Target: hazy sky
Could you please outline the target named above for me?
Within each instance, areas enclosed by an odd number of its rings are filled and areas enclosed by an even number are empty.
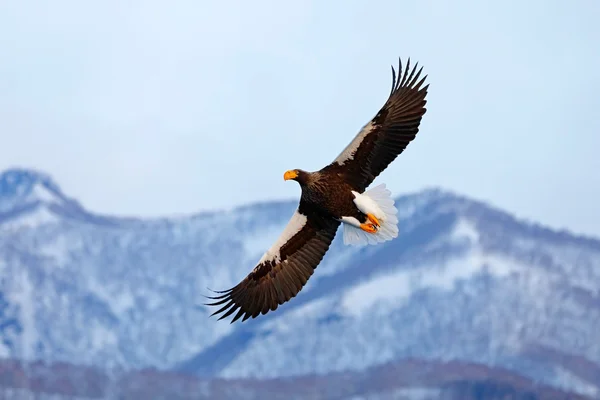
[[[93,211],[123,215],[155,216],[186,213],[266,199],[298,197],[299,185],[282,180],[283,171],[294,167],[315,171],[331,161],[385,102],[391,83],[390,64],[396,64],[399,56],[419,62],[429,76],[428,110],[417,138],[376,182],[385,182],[397,194],[438,186],[485,200],[525,218],[600,236],[600,23],[599,0],[561,1],[481,1],[459,2],[425,1],[177,1],[40,2],[16,0],[0,2],[0,169],[17,166],[38,168],[52,175],[65,192]]]

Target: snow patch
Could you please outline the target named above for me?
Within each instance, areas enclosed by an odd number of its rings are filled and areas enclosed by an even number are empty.
[[[555,372],[557,381],[559,386],[566,390],[575,392],[589,397],[596,398],[600,393],[600,389],[596,386],[592,384],[587,381],[582,379],[570,371],[564,368],[560,367],[556,367],[554,372]]]
[[[6,346],[4,342],[0,340],[0,358],[1,358],[5,359],[10,358],[11,354],[10,348],[7,346]]]
[[[60,203],[61,201],[59,197],[55,194],[51,192],[48,188],[38,183],[36,183],[31,191],[30,196],[33,200],[37,200],[41,201],[45,203]]]
[[[257,257],[256,262],[258,262],[259,257],[263,255],[268,250],[269,250],[282,234],[286,226],[287,222],[286,223],[273,225],[270,226],[252,233],[249,237],[245,238],[243,245],[244,250],[250,258]]]
[[[13,304],[17,305],[19,314],[19,320],[23,330],[20,337],[21,355],[24,359],[32,359],[35,354],[35,349],[37,341],[37,332],[35,310],[35,293],[34,288],[29,278],[27,270],[21,270],[17,276],[13,277],[14,285],[8,296],[10,300]]]
[[[309,321],[318,319],[319,316],[326,315],[330,312],[333,299],[329,296],[311,301],[303,305],[284,314],[279,318],[268,321],[262,328],[264,330],[276,330],[280,332],[285,332],[290,330],[295,325],[295,321],[302,320]]]
[[[58,267],[63,267],[69,260],[69,247],[73,246],[73,242],[67,242],[67,239],[63,236],[58,236],[54,238],[54,242],[47,243],[39,247],[39,250],[42,255],[53,259]]]
[[[93,350],[98,351],[102,351],[106,347],[113,346],[117,344],[117,338],[115,332],[108,329],[100,324],[96,322],[91,330],[91,343]]]
[[[342,309],[352,314],[361,314],[369,309],[378,302],[384,302],[399,301],[409,298],[413,291],[410,281],[410,272],[406,271],[401,271],[393,274],[380,276],[367,282],[358,285],[348,290],[344,295],[342,299]]]
[[[341,249],[330,248],[322,263],[323,264],[318,266],[318,273],[315,273],[310,279],[309,283],[312,287],[314,283],[336,274],[350,266],[350,260],[354,259],[360,251],[360,248],[346,246]]]
[[[461,280],[467,280],[484,271],[496,277],[504,277],[521,269],[522,265],[501,256],[485,254],[479,251],[473,251],[468,256],[433,265],[416,269],[412,268],[378,276],[366,282],[361,283],[347,290],[342,299],[342,309],[349,314],[359,315],[369,310],[376,304],[388,304],[392,302],[401,303],[409,298],[417,291],[426,288],[434,288],[442,290],[452,290],[457,282]]]
[[[48,210],[46,206],[39,206],[34,210],[23,215],[0,224],[0,229],[7,230],[33,229],[45,225],[58,222],[61,220],[54,214]]]
[[[134,307],[135,303],[134,298],[129,291],[117,291],[113,293],[107,288],[96,281],[96,280],[91,279],[88,283],[88,290],[107,304],[115,315],[120,316],[130,308]]]
[[[472,222],[461,218],[455,226],[453,231],[451,235],[453,239],[461,239],[466,238],[470,240],[472,244],[477,244],[479,241],[480,234]]]

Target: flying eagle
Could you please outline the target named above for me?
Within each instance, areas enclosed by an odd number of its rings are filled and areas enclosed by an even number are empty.
[[[217,291],[218,296],[209,298],[217,301],[206,305],[221,307],[210,316],[223,313],[219,320],[229,316],[237,311],[231,323],[243,317],[242,321],[272,311],[298,294],[327,252],[340,224],[344,226],[343,238],[346,245],[378,244],[398,237],[397,212],[390,191],[382,184],[366,190],[372,182],[407,146],[416,137],[425,108],[428,85],[423,86],[426,76],[419,80],[422,68],[417,71],[418,62],[409,74],[410,58],[403,73],[401,60],[399,64],[398,77],[392,65],[392,87],[388,99],[373,119],[367,123],[332,163],[315,172],[293,169],[284,173],[284,180],[294,180],[298,182],[302,191],[298,207],[279,238],[264,254],[255,267],[237,286],[224,291]]]

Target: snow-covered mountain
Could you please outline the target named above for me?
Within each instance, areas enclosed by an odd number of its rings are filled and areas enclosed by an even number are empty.
[[[339,234],[324,260],[300,294],[274,312],[239,325],[207,318],[213,310],[201,305],[208,288],[227,289],[243,278],[278,235],[295,209],[296,201],[266,202],[224,211],[207,212],[187,217],[143,220],[117,218],[93,214],[65,195],[48,176],[31,170],[9,170],[0,175],[0,357],[109,367],[173,369],[206,377],[265,378],[362,370],[402,359],[456,360],[506,368],[527,377],[592,396],[600,395],[600,377],[597,373],[600,358],[600,241],[523,222],[480,202],[434,188],[396,198],[400,216],[400,237],[392,242],[364,248],[344,247]]]

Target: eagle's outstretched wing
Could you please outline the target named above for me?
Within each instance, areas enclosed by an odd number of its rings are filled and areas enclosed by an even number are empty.
[[[276,308],[297,295],[309,279],[329,248],[340,223],[336,220],[322,216],[308,205],[302,201],[281,235],[271,248],[266,252],[249,275],[237,285],[231,289],[219,292],[219,296],[209,298],[216,300],[208,306],[222,306],[210,316],[225,313],[218,319],[222,319],[238,311],[231,323],[243,316],[242,322],[250,317],[254,318]]]
[[[356,188],[359,192],[363,192],[382,171],[400,154],[415,137],[418,131],[421,120],[426,111],[425,105],[428,85],[422,87],[427,76],[419,80],[422,68],[417,71],[418,62],[409,74],[410,58],[403,74],[402,69],[402,63],[399,61],[399,76],[396,78],[396,72],[392,66],[392,87],[389,97],[384,105],[372,120],[368,122],[332,163],[324,169],[336,170],[344,175]]]

